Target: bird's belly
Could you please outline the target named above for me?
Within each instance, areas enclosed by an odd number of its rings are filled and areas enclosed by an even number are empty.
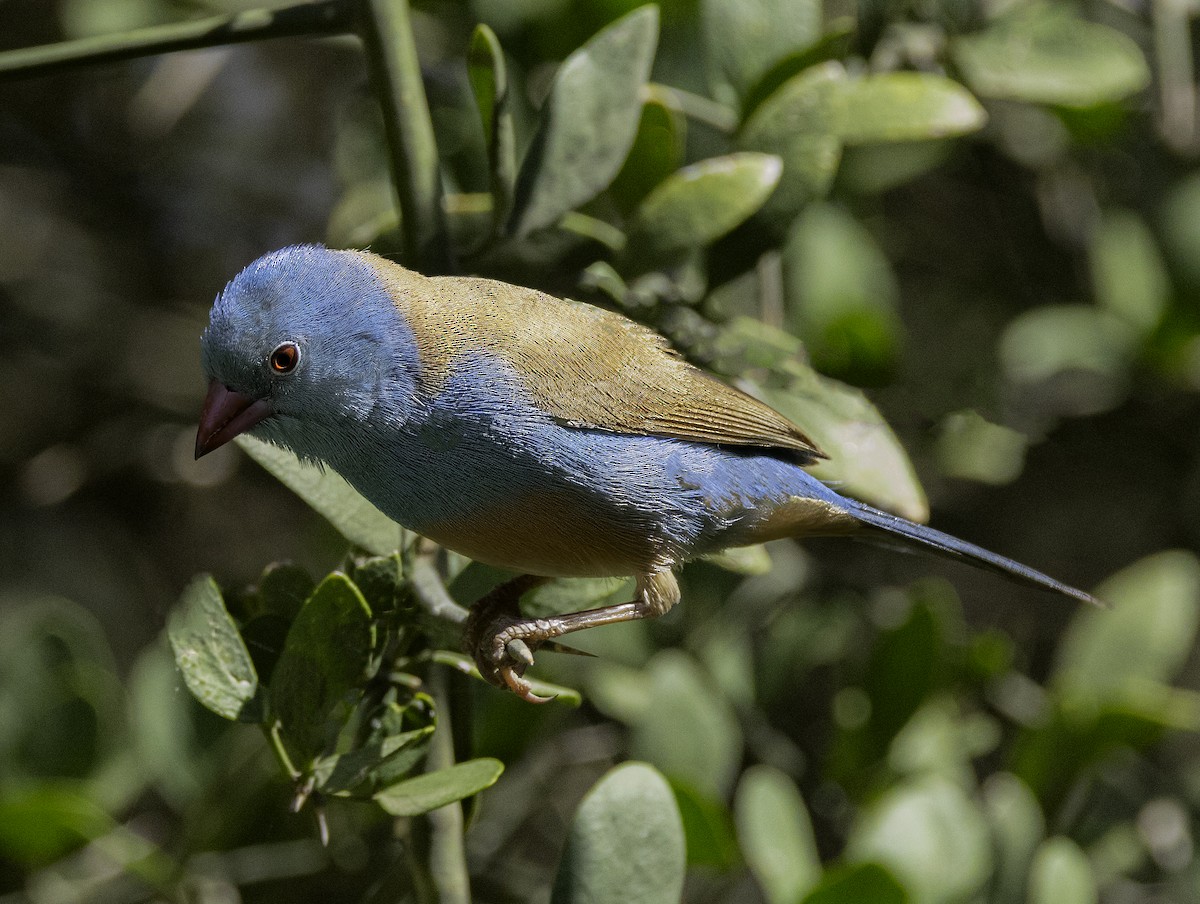
[[[468,516],[438,519],[422,525],[419,532],[440,544],[480,562],[525,573],[550,576],[623,576],[651,570],[661,559],[661,545],[621,520],[618,513],[599,510],[593,505],[583,505],[569,492],[542,491],[523,494],[499,507],[491,507]]]

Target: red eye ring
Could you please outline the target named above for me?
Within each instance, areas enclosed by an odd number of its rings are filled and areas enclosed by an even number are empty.
[[[269,363],[272,370],[278,374],[287,374],[294,370],[300,360],[300,349],[295,343],[290,341],[282,343],[273,350],[269,357]]]

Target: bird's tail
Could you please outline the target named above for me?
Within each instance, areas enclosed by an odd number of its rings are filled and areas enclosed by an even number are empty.
[[[1048,590],[1093,605],[1104,606],[1099,600],[1090,594],[1056,580],[1041,572],[940,531],[870,507],[855,500],[845,500],[846,507],[851,515],[866,527],[923,547],[950,558],[957,559],[1002,575],[1012,580]]]

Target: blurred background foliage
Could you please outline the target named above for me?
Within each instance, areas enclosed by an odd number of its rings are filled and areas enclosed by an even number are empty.
[[[417,3],[412,19],[441,167],[448,243],[440,264],[613,306],[664,332],[686,356],[772,401],[834,455],[822,476],[867,499],[959,534],[1099,593],[1114,608],[1087,613],[984,574],[846,542],[784,543],[684,569],[684,605],[659,622],[598,629],[579,639],[598,660],[540,656],[536,672],[582,690],[582,705],[533,707],[476,682],[456,683],[458,744],[508,767],[470,810],[466,851],[476,901],[669,900],[679,891],[691,902],[1185,902],[1200,884],[1194,840],[1200,811],[1200,679],[1194,650],[1200,604],[1200,155],[1191,3],[691,0],[475,0]],[[371,550],[361,531],[337,529],[234,447],[192,462],[194,423],[204,391],[196,346],[212,297],[236,270],[263,252],[299,240],[406,253],[383,119],[358,39],[346,36],[219,47],[0,83],[0,622],[0,901],[388,901],[421,894],[419,827],[368,803],[328,803],[326,847],[259,734],[206,712],[186,691],[163,634],[170,612],[196,572],[212,571],[241,617],[287,597],[288,619],[324,574],[343,563],[372,606],[370,563],[346,558],[346,536]],[[2,0],[0,50],[107,34],[251,8],[238,0]],[[529,605],[565,607],[623,592],[596,583],[552,586]],[[467,604],[490,578],[463,562],[441,562],[452,593]]]

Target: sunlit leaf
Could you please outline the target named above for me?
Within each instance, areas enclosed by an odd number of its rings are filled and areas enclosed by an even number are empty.
[[[674,904],[681,900],[685,867],[685,842],[679,813],[669,785],[657,771],[643,763],[629,762],[612,769],[586,794],[572,822],[551,897],[552,904]]]
[[[503,772],[504,766],[500,761],[489,758],[479,758],[466,761],[444,769],[401,781],[376,794],[374,798],[386,812],[394,816],[415,816],[472,796],[494,784]]]
[[[739,134],[736,142],[740,148],[768,153],[779,157],[784,164],[777,188],[764,207],[764,215],[781,225],[786,224],[807,202],[826,194],[833,182],[841,155],[842,143],[835,133],[834,97],[838,85],[847,78],[841,63],[830,62],[809,69],[790,79],[760,105]]]
[[[543,112],[541,124],[520,169],[510,230],[519,237],[557,222],[566,213],[594,197],[611,182],[621,168],[635,139],[641,113],[639,94],[648,76],[658,40],[658,7],[644,6],[615,21],[568,57],[559,69]]]
[[[1029,440],[1024,434],[999,424],[990,423],[973,409],[950,413],[942,420],[936,446],[937,461],[941,472],[947,476],[996,485],[1006,484],[1016,479],[1024,469],[1025,455]]]
[[[242,434],[234,441],[252,458],[275,476],[325,518],[351,542],[378,555],[388,555],[402,545],[402,529],[365,499],[334,471],[302,463],[292,452]]]
[[[943,76],[913,72],[893,72],[837,82],[831,96],[832,131],[846,144],[926,140],[967,134],[982,128],[987,115],[974,96],[961,85]]]
[[[982,788],[984,812],[990,826],[996,859],[993,876],[993,900],[998,904],[1020,904],[1024,901],[1030,864],[1045,832],[1045,820],[1038,801],[1029,787],[1017,777],[1007,772],[997,772],[988,777]]]
[[[1093,236],[1090,259],[1093,284],[1098,302],[1145,334],[1154,329],[1162,318],[1169,299],[1171,288],[1165,266],[1153,235],[1143,220],[1131,211],[1111,210],[1103,216]]]
[[[637,210],[630,236],[630,246],[640,258],[651,259],[687,249],[705,246],[734,228],[759,209],[778,183],[781,171],[780,158],[764,154],[745,152],[701,161],[678,170],[652,190]]]
[[[1021,5],[980,32],[953,39],[950,50],[968,85],[980,96],[1074,107],[1087,107],[1120,100],[1146,87],[1151,77],[1141,49],[1131,38],[1112,28],[1080,19],[1071,7],[1062,3],[1035,2]]]
[[[1087,857],[1075,842],[1063,836],[1056,836],[1046,840],[1039,848],[1034,859],[1029,879],[1028,904],[1095,904],[1099,899],[1097,884]]]
[[[991,845],[980,807],[959,785],[946,779],[932,776],[896,785],[863,809],[850,834],[847,845],[847,856],[854,861],[872,861],[884,864],[900,879],[916,901],[932,904],[970,899],[989,877],[992,865]]]
[[[1052,686],[1070,697],[1098,700],[1112,699],[1138,682],[1170,682],[1191,653],[1200,620],[1200,561],[1190,552],[1170,551],[1144,558],[1111,577],[1095,591],[1098,597],[1112,605],[1110,610],[1079,609],[1059,649],[1058,664]]]
[[[788,776],[770,767],[759,765],[747,770],[740,781],[735,798],[735,812],[739,841],[744,857],[769,904],[793,904],[816,885],[821,875],[821,865],[807,808],[794,783]]]
[[[838,487],[839,491],[918,522],[928,520],[928,503],[909,458],[893,432],[876,409],[860,391],[806,369],[797,367],[790,387],[785,391],[773,391],[766,394],[768,401],[802,428],[831,458],[812,469],[816,475]]]
[[[260,721],[263,716],[263,700],[255,668],[240,634],[225,606],[220,590],[210,575],[200,575],[188,585],[168,622],[168,635],[176,661],[190,691],[205,707],[228,719],[252,722]]]

